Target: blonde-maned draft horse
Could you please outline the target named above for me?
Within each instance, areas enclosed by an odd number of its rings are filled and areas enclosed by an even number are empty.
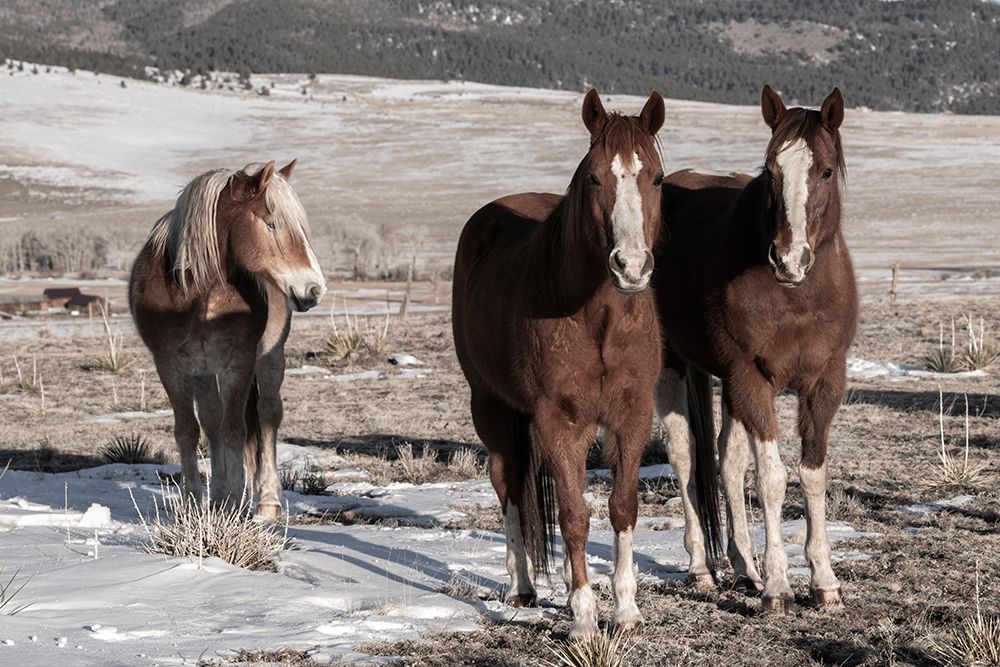
[[[276,457],[276,434],[283,415],[280,390],[284,375],[284,344],[289,332],[291,311],[306,311],[315,306],[326,291],[326,282],[308,240],[307,216],[289,181],[296,161],[276,172],[274,160],[266,164],[249,164],[240,171],[216,170],[198,176],[183,189],[173,209],[158,220],[133,266],[129,288],[129,304],[139,335],[150,350],[174,412],[174,433],[182,464],[183,493],[200,502],[203,490],[196,460],[200,431],[206,433],[211,459],[211,502],[222,505],[257,501],[257,515],[269,519],[281,514]],[[255,483],[249,489],[247,476]]]
[[[816,606],[841,606],[840,584],[833,572],[825,519],[828,432],[845,390],[846,353],[856,331],[858,304],[854,273],[841,228],[840,191],[846,168],[839,129],[844,116],[844,97],[836,88],[818,109],[786,108],[779,95],[767,85],[762,92],[762,115],[772,132],[760,175],[709,176],[686,170],[669,175],[663,186],[664,242],[656,247],[657,272],[653,281],[664,334],[664,367],[656,389],[657,408],[668,435],[668,454],[678,476],[686,518],[685,543],[690,556],[689,576],[701,585],[714,585],[712,566],[720,541],[715,487],[697,483],[699,479],[716,479],[710,373],[722,382],[722,425],[717,444],[728,519],[728,555],[738,581],[762,593],[761,612],[785,614],[793,600],[780,526],[787,474],[779,453],[775,398],[786,387],[798,394],[798,430],[801,438],[800,481],[805,500],[807,528],[806,555],[811,571],[811,597]],[[755,566],[744,503],[744,479],[753,452],[758,496],[762,505],[766,538],[762,580]]]
[[[471,412],[476,430],[489,452],[489,473],[504,515],[510,587],[506,602],[514,606],[536,605],[534,570],[548,571],[553,501],[558,500],[558,520],[564,545],[563,575],[573,616],[571,638],[589,636],[597,631],[597,601],[589,583],[585,551],[589,528],[589,509],[584,499],[587,451],[601,433],[605,458],[615,474],[609,505],[614,532],[614,624],[623,629],[635,629],[643,620],[635,602],[636,582],[633,572],[632,537],[637,515],[639,461],[650,434],[653,414],[652,388],[660,368],[660,332],[650,285],[653,268],[652,250],[660,224],[660,187],[663,176],[656,135],[664,121],[664,101],[655,91],[637,117],[606,112],[596,91],[589,91],[581,113],[591,144],[564,195],[529,193],[503,197],[479,209],[465,225],[457,250],[453,291],[453,330],[458,358],[471,389]]]

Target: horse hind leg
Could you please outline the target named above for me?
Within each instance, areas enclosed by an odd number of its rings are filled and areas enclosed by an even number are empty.
[[[524,419],[502,401],[474,391],[472,402],[472,416],[477,433],[489,452],[489,473],[503,513],[506,548],[506,565],[511,583],[505,600],[506,604],[515,607],[529,607],[537,605],[537,595],[533,582],[532,564],[523,539],[521,510],[521,471],[518,466],[526,465],[528,461],[518,461],[514,454],[514,442],[516,437],[527,437],[527,434],[518,434],[518,430],[527,427],[519,422]]]
[[[666,432],[666,446],[668,457],[678,481],[685,515],[685,547],[689,555],[688,579],[698,588],[713,588],[715,584],[712,572],[708,565],[706,539],[696,507],[698,502],[697,492],[694,481],[695,442],[690,427],[687,403],[687,387],[684,376],[676,370],[669,368],[663,371],[656,385],[655,394],[657,412]]]
[[[744,496],[744,483],[750,460],[750,448],[747,434],[742,424],[733,420],[725,401],[723,399],[721,428],[718,440],[721,474],[726,499],[728,519],[727,523],[728,535],[727,555],[733,566],[736,582],[758,592],[763,589],[763,582],[756,568],[753,551],[753,545],[749,534]]]

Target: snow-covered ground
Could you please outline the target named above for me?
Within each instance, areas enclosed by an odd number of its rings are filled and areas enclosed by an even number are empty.
[[[255,89],[273,84],[267,97],[248,92],[206,91],[132,80],[80,71],[74,75],[57,69],[50,73],[0,76],[0,186],[7,180],[26,190],[0,212],[6,223],[55,224],[60,217],[90,215],[148,228],[193,175],[212,166],[236,168],[251,161],[300,159],[294,182],[317,228],[327,221],[358,221],[378,227],[421,226],[428,230],[420,254],[439,266],[449,264],[461,225],[481,205],[501,195],[528,190],[562,192],[585,149],[587,135],[579,120],[579,93],[451,82],[398,81],[343,75],[254,75]],[[1000,116],[921,115],[848,109],[843,130],[849,175],[845,193],[845,228],[866,298],[886,298],[893,261],[902,264],[900,296],[914,298],[1000,292],[1000,244],[995,243],[997,175],[1000,171]],[[710,104],[668,99],[666,125],[661,134],[666,170],[690,167],[711,171],[754,171],[759,167],[769,134],[757,107]],[[643,98],[613,95],[604,99],[608,106],[636,113]],[[75,205],[80,200],[105,203],[97,209]]]
[[[150,513],[162,492],[161,476],[177,473],[177,466],[114,464],[60,475],[8,470],[0,481],[0,563],[8,575],[19,570],[19,582],[29,578],[15,602],[31,606],[0,621],[0,664],[22,666],[195,664],[200,657],[216,657],[236,649],[289,647],[315,650],[318,659],[352,655],[358,645],[371,640],[419,639],[431,632],[475,630],[490,619],[535,619],[561,613],[566,600],[558,574],[539,588],[548,602],[538,609],[514,611],[496,600],[506,583],[503,535],[489,531],[447,529],[471,507],[493,507],[496,501],[488,481],[377,487],[337,454],[283,444],[279,449],[282,465],[310,465],[332,469],[331,496],[285,495],[291,513],[352,511],[355,515],[383,519],[382,525],[301,525],[288,528],[294,547],[282,553],[276,573],[242,571],[214,558],[172,558],[144,553],[145,532],[137,512]],[[640,582],[650,583],[683,576],[686,560],[680,519],[641,522],[634,541]],[[611,567],[611,534],[606,520],[595,520],[587,552],[595,584],[607,584]],[[807,574],[802,549],[805,527],[801,521],[788,521],[784,530],[794,576]],[[456,580],[479,589],[488,600],[451,598],[441,590]],[[829,524],[833,541],[866,536],[841,523]],[[645,470],[647,478],[672,474],[668,466]],[[865,558],[863,552],[835,552],[834,559]],[[607,498],[588,497],[594,505],[604,504]]]

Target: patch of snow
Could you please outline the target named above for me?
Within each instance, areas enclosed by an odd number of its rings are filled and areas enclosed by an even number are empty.
[[[384,379],[386,375],[385,371],[375,370],[369,370],[352,373],[342,374],[331,374],[323,376],[324,380],[339,382],[347,382],[363,380]]]
[[[297,368],[289,368],[285,370],[285,375],[288,376],[307,375],[316,374],[326,374],[328,370],[322,367],[311,365],[304,365]]]
[[[915,365],[873,362],[855,357],[849,357],[847,361],[847,376],[849,380],[858,381],[883,380],[896,381],[903,381],[913,379],[954,379],[984,377],[988,374],[984,370],[966,371],[951,373],[940,373],[927,371]]]
[[[394,365],[401,366],[423,366],[424,364],[411,354],[405,353],[393,353],[388,358],[388,362]]]
[[[910,514],[924,515],[938,512],[946,508],[960,507],[976,499],[974,495],[960,495],[947,499],[923,503],[917,503],[906,506],[902,508],[902,512]]]
[[[165,409],[154,411],[130,411],[109,413],[91,417],[85,419],[83,423],[117,423],[131,420],[169,417],[173,414],[171,409]]]

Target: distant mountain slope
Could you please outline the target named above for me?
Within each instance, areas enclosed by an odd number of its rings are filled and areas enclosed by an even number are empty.
[[[1000,5],[974,0],[907,0],[899,2],[804,0],[628,0],[494,0],[488,3],[465,0],[100,0],[84,3],[73,0],[0,0],[0,56],[135,75],[146,64],[175,69],[274,72],[339,72],[403,78],[459,78],[494,83],[580,90],[592,84],[607,92],[645,93],[655,87],[674,97],[733,103],[754,103],[763,82],[771,82],[791,98],[816,105],[834,84],[843,86],[851,104],[883,109],[1000,114]]]

